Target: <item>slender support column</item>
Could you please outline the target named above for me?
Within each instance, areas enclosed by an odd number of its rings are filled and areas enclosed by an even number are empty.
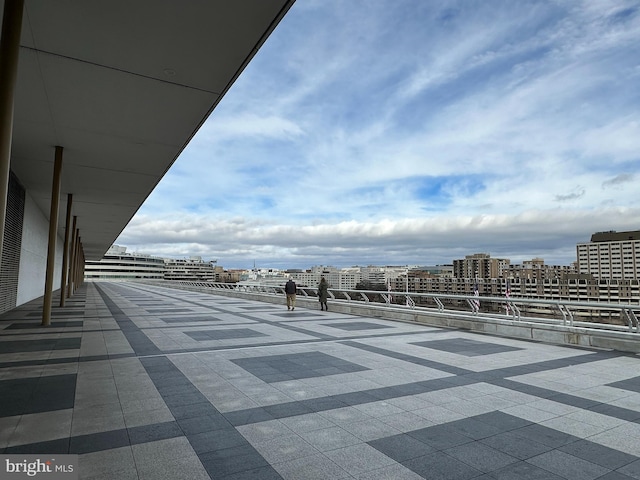
[[[70,257],[68,277],[69,281],[68,282],[66,295],[69,299],[72,294],[72,288],[74,280],[76,253],[75,249],[77,237],[78,233],[76,228],[77,220],[77,216],[73,216],[72,236],[70,248]]]
[[[83,245],[81,243],[81,252],[79,264],[79,273],[78,271],[79,277],[79,285],[83,285],[84,284],[85,262],[85,257]]]
[[[20,41],[24,0],[5,0],[3,13],[2,30],[0,38],[0,258],[2,257],[3,241],[6,215],[8,186],[10,167],[12,134],[13,128],[14,104],[15,87],[17,76]]]
[[[67,207],[65,225],[64,252],[63,250],[63,262],[61,276],[60,299],[59,307],[65,307],[65,295],[68,276],[67,278],[70,252],[70,233],[71,219],[73,195],[68,193],[67,198]]]
[[[76,263],[75,277],[74,288],[74,292],[79,288],[80,284],[80,276],[82,251],[82,245],[81,238],[82,237],[78,236],[77,248]]]
[[[52,186],[50,215],[49,218],[49,232],[47,262],[44,298],[42,322],[41,326],[50,326],[51,315],[54,274],[56,247],[60,193],[63,152],[63,147],[55,146],[55,155],[54,172]]]

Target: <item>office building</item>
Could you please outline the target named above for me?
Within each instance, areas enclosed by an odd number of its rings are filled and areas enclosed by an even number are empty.
[[[126,247],[117,245],[112,245],[102,259],[98,261],[87,260],[84,267],[85,273],[85,280],[91,281],[96,280],[118,280],[147,279],[160,280],[164,278],[165,274],[165,263],[164,259],[146,254],[132,253],[128,253]]]

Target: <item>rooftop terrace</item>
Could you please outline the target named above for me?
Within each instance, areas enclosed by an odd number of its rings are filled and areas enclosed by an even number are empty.
[[[640,363],[635,354],[591,348],[563,346],[335,312],[314,310],[302,303],[292,312],[277,304],[138,283],[86,283],[63,309],[54,309],[50,328],[40,328],[41,299],[0,316],[0,448],[3,453],[79,454],[80,478],[87,479],[408,479],[588,479],[619,480],[640,478]]]

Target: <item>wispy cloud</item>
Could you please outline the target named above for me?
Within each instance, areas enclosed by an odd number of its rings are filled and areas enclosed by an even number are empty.
[[[132,249],[167,256],[201,255],[215,257],[226,267],[251,265],[254,261],[300,268],[319,263],[342,265],[358,263],[444,263],[479,250],[519,260],[536,256],[565,264],[575,260],[575,242],[588,240],[593,231],[640,229],[635,190],[640,169],[640,12],[635,1],[521,2],[490,0],[480,2],[360,0],[298,0],[118,240]]]

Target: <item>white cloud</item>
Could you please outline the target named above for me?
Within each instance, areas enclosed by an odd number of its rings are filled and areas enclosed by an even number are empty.
[[[480,2],[298,0],[124,232],[117,242],[149,253],[182,256],[207,254],[229,268],[256,258],[282,266],[303,267],[318,263],[437,263],[480,251],[523,259],[539,256],[569,264],[575,255],[575,243],[600,230],[634,230],[640,228],[636,197],[640,160],[640,93],[637,88],[640,52],[640,11],[632,1],[541,1],[532,3],[491,0]]]

